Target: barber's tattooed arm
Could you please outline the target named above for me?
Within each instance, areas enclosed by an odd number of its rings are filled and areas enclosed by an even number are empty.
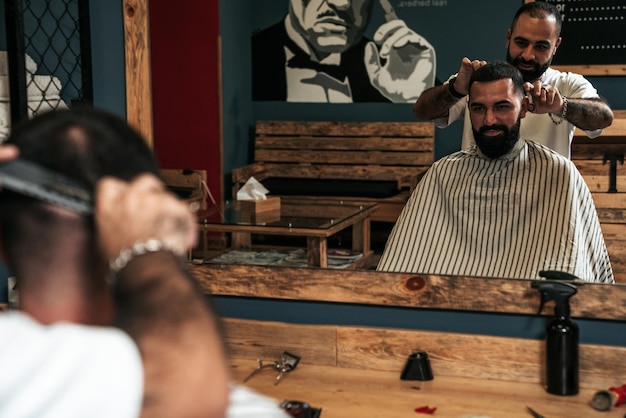
[[[461,99],[452,95],[448,84],[444,84],[444,85],[433,87],[424,91],[418,101],[413,105],[413,109],[415,116],[421,119],[428,120],[435,119],[441,117],[447,116],[449,109],[457,103]]]
[[[568,98],[568,105],[566,119],[580,129],[585,130],[593,130],[605,128],[611,125],[613,118],[613,112],[605,101],[600,98],[576,99],[572,98]]]
[[[541,114],[550,113],[552,119],[556,124],[565,119],[580,129],[589,131],[602,129],[612,124],[613,116],[613,112],[607,103],[602,98],[570,98],[563,95],[556,87],[549,84],[544,84],[539,80],[532,83],[528,82],[524,83],[524,89],[531,99],[531,104],[530,111],[534,113]]]

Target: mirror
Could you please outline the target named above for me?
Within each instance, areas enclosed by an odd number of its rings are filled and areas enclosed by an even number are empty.
[[[496,312],[534,314],[538,305],[538,295],[530,289],[529,281],[492,278],[430,276],[357,270],[339,270],[325,269],[224,265],[203,266],[191,266],[192,271],[204,288],[210,293],[224,295],[264,297],[402,306]],[[123,0],[125,38],[127,117],[130,124],[134,126],[151,142],[153,137],[152,126],[150,59],[148,32],[148,0]],[[609,286],[596,284],[580,285],[580,296],[572,300],[572,315],[579,317],[616,320],[626,320],[626,285],[620,284]],[[615,211],[623,214],[626,203],[618,199],[613,199]],[[620,229],[611,237],[620,240],[625,236]],[[494,304],[493,300],[502,301]]]

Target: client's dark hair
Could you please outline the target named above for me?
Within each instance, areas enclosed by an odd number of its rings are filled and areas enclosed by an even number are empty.
[[[522,95],[524,94],[524,90],[523,86],[524,82],[523,77],[519,70],[511,64],[503,61],[494,61],[484,65],[473,72],[470,78],[469,86],[470,90],[472,85],[475,81],[482,82],[489,82],[504,79],[511,79],[514,85],[515,91]]]

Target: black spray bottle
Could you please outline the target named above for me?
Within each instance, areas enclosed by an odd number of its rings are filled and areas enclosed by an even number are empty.
[[[555,300],[555,317],[548,324],[546,330],[546,389],[548,393],[565,396],[578,394],[579,390],[579,329],[570,317],[569,298],[577,292],[576,286],[570,283],[553,281],[537,281],[532,283],[532,288],[538,289],[541,294],[541,305],[539,309],[540,314],[546,301]]]

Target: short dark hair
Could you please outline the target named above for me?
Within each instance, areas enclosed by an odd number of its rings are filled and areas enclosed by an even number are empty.
[[[152,152],[145,140],[121,118],[109,112],[81,104],[72,108],[48,112],[15,126],[7,142],[14,144],[20,149],[20,157],[61,173],[92,189],[98,180],[105,176],[114,176],[127,181],[141,173],[149,172],[159,176],[159,169]]]
[[[488,82],[503,79],[511,79],[513,82],[515,91],[520,93],[522,95],[524,94],[524,90],[523,86],[524,82],[523,77],[519,70],[515,66],[503,61],[493,61],[495,62],[490,62],[484,65],[473,72],[470,78],[469,84],[470,92],[472,84],[476,81],[481,82]]]
[[[551,3],[540,1],[526,3],[520,7],[514,16],[510,28],[512,31],[515,26],[519,18],[523,14],[527,14],[531,17],[536,18],[545,19],[550,16],[555,17],[557,28],[557,37],[560,36],[562,25],[562,16],[556,7]]]
[[[20,157],[67,176],[90,190],[94,190],[98,180],[106,176],[112,176],[128,181],[143,173],[151,173],[160,177],[160,169],[147,142],[121,118],[110,113],[83,104],[69,109],[50,111],[15,125],[6,143],[16,144],[20,151]],[[29,256],[42,256],[56,240],[52,227],[68,221],[56,215],[46,203],[3,189],[0,193],[0,232],[9,262],[23,262]],[[93,217],[85,216],[79,222],[94,235]]]

